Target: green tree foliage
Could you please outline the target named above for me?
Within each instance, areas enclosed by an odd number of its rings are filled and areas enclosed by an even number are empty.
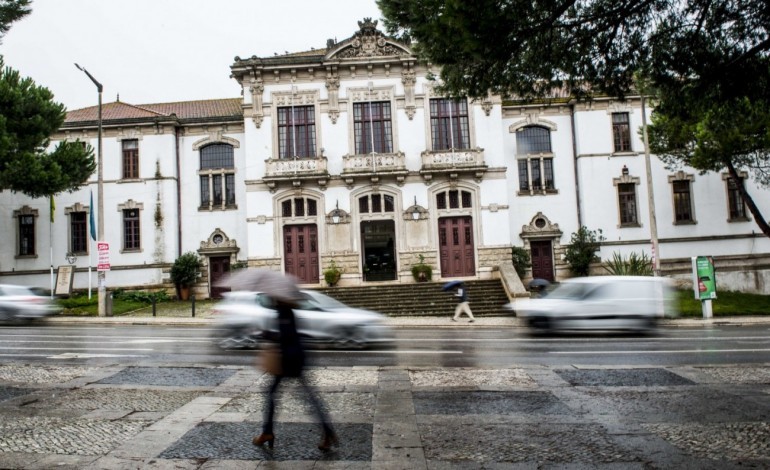
[[[22,192],[32,197],[49,196],[60,192],[77,190],[93,173],[96,165],[92,149],[77,142],[64,141],[49,153],[50,136],[59,129],[64,121],[66,113],[64,106],[53,101],[53,94],[46,88],[37,86],[30,78],[22,78],[18,72],[5,66],[0,56],[0,124],[0,189]]]
[[[637,89],[656,96],[650,135],[650,148],[672,168],[685,164],[702,171],[727,171],[734,177],[748,170],[762,186],[770,184],[770,4],[765,0],[727,0],[684,2],[676,0],[541,0],[537,1],[377,0],[389,32],[414,43],[414,50],[423,60],[440,66],[441,91],[454,96],[485,97],[489,92],[522,99],[551,98],[555,92],[582,99],[601,93],[621,97]],[[770,237],[770,228],[742,184],[738,188],[761,231]]]
[[[523,278],[526,273],[527,269],[531,268],[531,257],[529,251],[522,247],[514,246],[511,249],[511,255],[512,263],[519,277],[519,278]]]
[[[577,276],[588,276],[591,263],[597,260],[596,253],[600,248],[601,243],[604,239],[601,229],[594,231],[582,225],[578,230],[572,234],[570,244],[567,248],[565,254],[565,259],[570,266],[572,273]]]
[[[29,5],[31,0],[0,0],[0,44],[4,36],[10,28],[11,24],[27,15],[31,12]]]

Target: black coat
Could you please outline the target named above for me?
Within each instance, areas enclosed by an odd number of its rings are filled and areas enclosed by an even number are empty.
[[[281,354],[282,375],[286,377],[296,377],[300,375],[304,366],[305,356],[303,347],[300,336],[297,330],[295,316],[292,308],[285,304],[279,303],[277,307],[278,334],[275,339],[278,343]]]

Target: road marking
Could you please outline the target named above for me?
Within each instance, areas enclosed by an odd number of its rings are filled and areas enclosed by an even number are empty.
[[[376,354],[402,354],[425,355],[433,355],[456,354],[463,354],[463,351],[450,350],[442,351],[432,351],[410,350],[337,350],[308,350],[308,352],[319,353],[333,353]]]
[[[629,354],[671,354],[694,353],[717,353],[740,352],[752,353],[761,352],[770,352],[770,349],[693,349],[689,350],[674,350],[658,351],[654,350],[646,351],[576,351],[572,352],[566,351],[550,351],[549,354],[568,355],[586,355],[590,354],[595,355],[606,355]]]
[[[144,357],[149,357],[146,355],[133,355],[111,354],[89,354],[67,353],[51,356],[45,356],[49,359],[77,359],[100,358],[110,358],[129,357],[133,358]]]
[[[0,350],[73,350],[92,351],[96,350],[111,351],[153,351],[153,348],[82,348],[60,347],[0,347]]]

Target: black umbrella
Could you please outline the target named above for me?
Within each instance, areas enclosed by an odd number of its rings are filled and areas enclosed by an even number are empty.
[[[455,288],[460,286],[463,285],[463,281],[459,280],[453,280],[455,281],[450,281],[446,283],[442,286],[442,291],[448,291]]]
[[[298,288],[298,280],[293,276],[284,274],[280,272],[262,268],[255,269],[242,269],[224,279],[220,284],[235,290],[258,291],[277,300],[295,304],[303,298]]]

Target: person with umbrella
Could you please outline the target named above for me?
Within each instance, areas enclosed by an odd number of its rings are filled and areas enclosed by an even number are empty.
[[[263,292],[274,300],[277,313],[278,332],[264,331],[264,337],[277,343],[281,361],[276,370],[272,370],[273,380],[268,390],[268,395],[265,403],[262,433],[252,439],[253,444],[261,447],[266,443],[271,450],[274,446],[275,436],[273,428],[275,409],[275,397],[279,386],[284,378],[291,377],[298,378],[304,393],[314,410],[321,424],[323,432],[318,448],[326,452],[339,441],[324,408],[323,404],[313,389],[306,381],[302,373],[305,362],[305,353],[297,327],[293,308],[304,298],[298,289],[296,279],[271,270],[263,269],[244,270],[228,279],[228,285],[234,289],[251,290]]]
[[[454,315],[451,320],[457,322],[462,313],[466,313],[470,318],[469,323],[473,323],[475,319],[469,306],[467,291],[462,281],[457,280],[445,283],[441,290],[448,291],[456,288],[455,296],[457,297],[458,303],[455,309]]]

